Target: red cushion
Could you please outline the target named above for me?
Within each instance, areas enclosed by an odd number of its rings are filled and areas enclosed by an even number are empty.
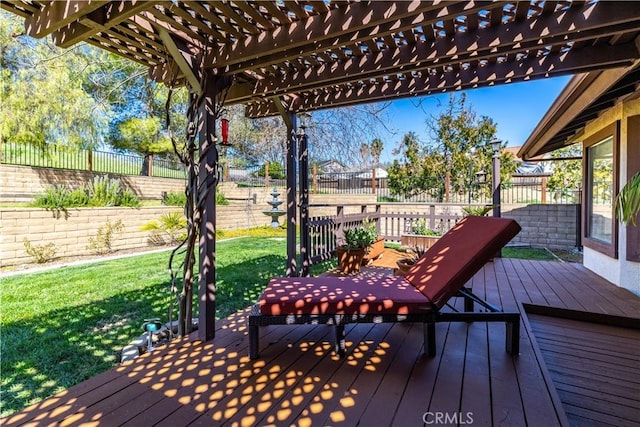
[[[261,314],[270,315],[311,314],[398,314],[425,313],[431,311],[431,305],[427,298],[402,277],[367,278],[349,277],[334,277],[325,276],[315,277],[272,278],[262,295],[259,302]]]
[[[522,229],[513,219],[469,216],[463,219],[453,228],[436,242],[416,263],[404,277],[434,303],[437,308],[441,308],[472,276]]]

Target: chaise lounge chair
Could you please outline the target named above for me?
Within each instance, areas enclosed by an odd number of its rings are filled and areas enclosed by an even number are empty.
[[[497,321],[506,323],[506,351],[517,355],[519,351],[520,313],[506,313],[479,298],[463,285],[521,230],[520,226],[512,219],[471,216],[465,218],[437,241],[416,263],[404,277],[389,276],[381,278],[353,277],[299,277],[271,279],[249,316],[250,359],[259,358],[259,327],[269,325],[302,324],[335,324],[336,336],[336,352],[342,357],[345,352],[344,326],[350,323],[420,322],[424,325],[424,354],[435,357],[435,322],[468,321]],[[441,311],[453,296],[464,297],[464,312]],[[474,311],[474,302],[482,306],[486,311],[480,312]]]

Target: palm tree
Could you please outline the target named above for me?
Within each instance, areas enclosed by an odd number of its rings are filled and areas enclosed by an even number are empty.
[[[376,138],[372,140],[370,147],[371,155],[373,156],[374,160],[374,167],[377,167],[379,164],[381,154],[383,150],[383,143],[381,139],[377,138]]]
[[[636,218],[640,211],[640,170],[625,185],[621,190],[616,198],[615,209],[616,217],[622,222],[629,225],[636,226]]]

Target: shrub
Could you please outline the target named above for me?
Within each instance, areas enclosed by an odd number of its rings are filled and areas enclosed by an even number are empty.
[[[186,237],[187,227],[187,221],[183,214],[179,212],[167,212],[169,213],[162,214],[158,220],[154,220],[142,226],[140,230],[151,231],[151,235],[150,239],[153,244],[162,244],[166,243],[163,237],[165,234],[169,239],[169,244],[174,244],[182,240]]]
[[[464,216],[484,216],[490,211],[493,209],[493,206],[467,206],[462,208],[462,209]]]
[[[216,194],[216,204],[219,205],[227,205],[230,203],[229,202],[225,195],[221,191],[217,191]]]
[[[366,248],[372,245],[375,241],[377,237],[377,233],[374,221],[364,221],[362,226],[357,227],[345,230],[344,235],[345,245],[347,249],[351,249]]]
[[[39,264],[47,262],[53,258],[57,252],[54,242],[51,242],[45,245],[32,245],[28,239],[24,238],[24,244],[26,252]]]
[[[88,184],[89,201],[89,205],[94,206],[118,206],[122,191],[120,181],[116,179],[110,179],[105,176],[101,177],[97,176]]]
[[[163,201],[164,205],[171,206],[180,206],[182,207],[186,205],[186,196],[184,193],[176,192],[168,192],[165,197]],[[221,205],[227,205],[230,203],[222,191],[216,190],[216,204]]]
[[[268,161],[269,169],[269,176],[274,179],[285,179],[286,175],[285,170],[283,165],[279,163]],[[257,176],[261,177],[265,177],[266,169],[264,163],[257,172]]]
[[[417,235],[428,236],[440,236],[441,234],[439,231],[428,228],[426,224],[426,219],[422,218],[412,223],[412,233]]]
[[[80,188],[74,190],[69,193],[69,202],[68,207],[77,207],[86,206],[89,201],[89,196],[84,188]]]
[[[88,201],[88,195],[84,189],[78,189],[71,191],[64,185],[55,185],[45,189],[44,193],[37,195],[32,205],[52,211],[54,218],[60,218],[63,214],[66,220],[69,215],[66,208],[85,206]]]
[[[104,254],[113,252],[112,247],[112,241],[115,234],[121,231],[124,227],[122,221],[118,220],[112,224],[108,219],[105,224],[97,230],[96,237],[89,237],[89,243],[86,248],[96,254]]]
[[[118,206],[133,207],[139,207],[141,203],[138,198],[132,190],[126,187],[122,193],[118,202]]]
[[[106,177],[95,177],[91,183],[80,189],[70,190],[65,185],[56,185],[46,188],[44,192],[36,197],[33,206],[44,208],[53,211],[54,218],[60,218],[63,214],[66,220],[69,215],[66,208],[89,206],[97,207],[106,206],[119,206],[136,207],[140,206],[140,202],[138,198],[132,190],[128,188],[123,188],[120,181],[116,179],[110,179]]]
[[[183,192],[168,192],[164,198],[163,203],[168,206],[186,206],[186,194]]]

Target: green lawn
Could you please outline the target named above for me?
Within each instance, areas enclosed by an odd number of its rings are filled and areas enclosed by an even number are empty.
[[[515,247],[507,247],[502,249],[502,256],[505,258],[528,259],[535,260],[539,260],[558,261],[558,258],[554,256],[551,252],[542,248],[531,248],[525,247],[521,248]]]
[[[3,279],[0,291],[2,317],[0,323],[2,335],[1,345],[0,416],[5,416],[115,366],[119,351],[134,338],[142,333],[141,326],[145,318],[157,317],[166,322],[168,305],[172,298],[169,293],[168,252],[164,252],[73,267],[64,267],[40,273],[24,274]],[[217,244],[217,312],[219,317],[224,317],[255,302],[269,278],[285,274],[286,243],[281,230],[253,230],[253,236],[222,241]],[[507,248],[502,251],[505,257],[536,259],[556,259],[543,249]],[[335,266],[335,259],[313,268],[313,275]]]
[[[111,368],[116,364],[118,352],[134,338],[142,333],[141,326],[145,318],[158,317],[163,321],[167,321],[167,308],[171,298],[169,293],[168,252],[163,252],[74,267],[64,267],[45,272],[3,278],[0,292],[2,308],[1,330],[2,334],[1,347],[0,416],[4,416]],[[247,237],[219,242],[217,246],[218,316],[224,317],[255,302],[269,278],[285,273],[286,243],[283,237]],[[316,273],[331,266],[327,264],[317,267]]]

